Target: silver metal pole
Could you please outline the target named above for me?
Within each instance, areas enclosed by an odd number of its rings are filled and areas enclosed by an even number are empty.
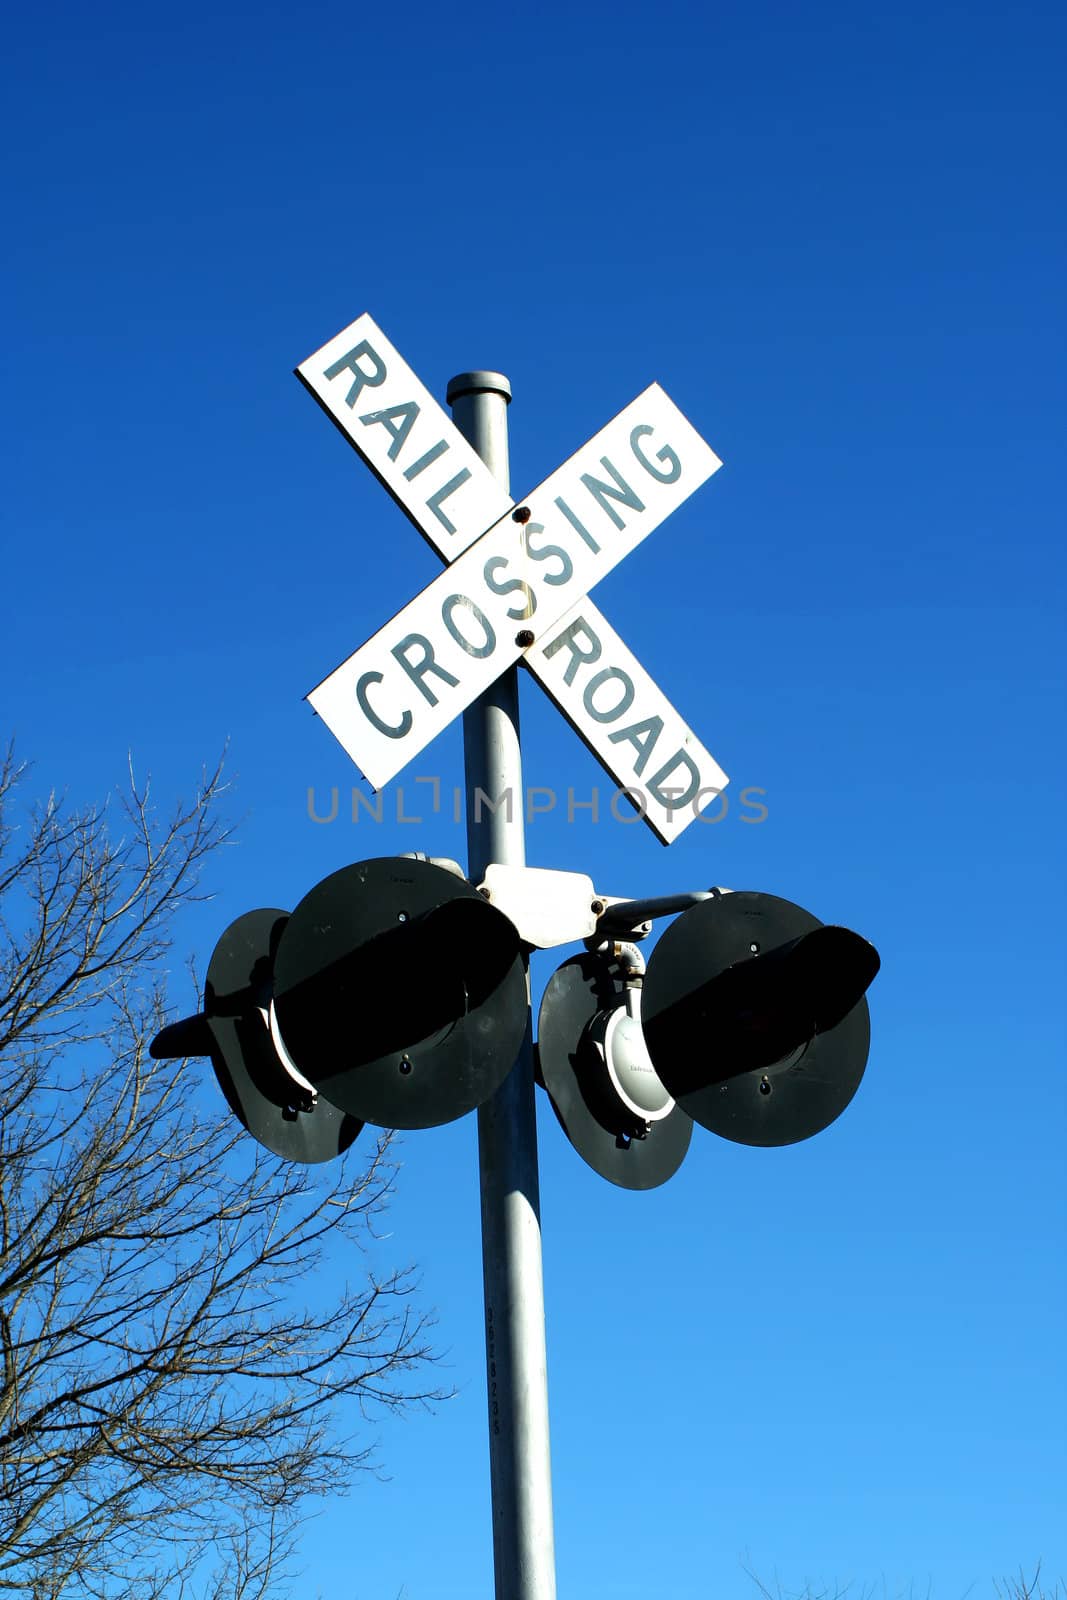
[[[548,1413],[547,1376],[531,1022],[530,1017],[517,1063],[494,1098],[478,1111],[486,1350],[496,1600],[556,1600]],[[469,876],[477,884],[489,864],[525,865],[525,851],[517,671],[513,666],[465,713],[464,732]],[[507,378],[495,372],[469,372],[451,379],[446,393],[456,425],[506,488],[509,482],[506,408],[512,395]]]

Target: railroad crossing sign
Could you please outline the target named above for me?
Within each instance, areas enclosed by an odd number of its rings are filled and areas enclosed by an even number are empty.
[[[380,789],[513,663],[521,659],[664,844],[670,844],[725,787],[728,778],[588,597],[588,591],[721,466],[720,460],[658,385],[653,384],[517,505],[369,316],[364,314],[301,364],[296,374],[449,567],[306,697],[375,789]]]

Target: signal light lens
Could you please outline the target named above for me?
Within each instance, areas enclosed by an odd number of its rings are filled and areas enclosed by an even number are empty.
[[[569,959],[552,975],[542,998],[538,1026],[538,1058],[541,1081],[565,1134],[586,1163],[602,1176],[621,1187],[640,1191],[662,1185],[676,1172],[688,1150],[692,1132],[692,1119],[675,1104],[649,1062],[639,1023],[627,1014],[625,986],[615,965],[604,955],[588,954]]]
[[[279,1157],[311,1165],[331,1159],[348,1148],[362,1128],[362,1122],[320,1097],[314,1101],[304,1094],[272,1038],[269,1016],[273,955],[288,915],[279,909],[261,909],[246,913],[225,929],[212,954],[205,981],[204,1013],[163,1028],[151,1043],[150,1053],[156,1060],[198,1055],[209,1055],[218,1081],[231,1110],[259,1143]]]
[[[657,1121],[670,1114],[674,1102],[656,1073],[649,1056],[639,1021],[628,1013],[624,1005],[602,1014],[593,1023],[594,1038],[598,1034],[605,1068],[614,1091],[627,1109],[640,1120],[647,1122]]]

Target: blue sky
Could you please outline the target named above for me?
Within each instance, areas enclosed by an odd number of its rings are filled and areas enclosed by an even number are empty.
[[[513,491],[532,488],[652,380],[662,384],[726,465],[596,589],[597,603],[740,788],[766,790],[767,821],[696,824],[667,852],[643,829],[559,809],[530,826],[530,863],[587,872],[606,893],[641,894],[719,884],[771,891],[862,931],[881,949],[870,1066],[856,1101],[824,1135],[784,1151],[748,1150],[697,1131],[681,1173],[652,1195],[616,1191],[583,1166],[539,1101],[559,1594],[694,1600],[755,1593],[742,1565],[786,1586],[857,1579],[954,1597],[1024,1563],[1066,1571],[1063,977],[1062,18],[1052,6],[620,5],[437,8],[413,5],[25,11],[8,24],[6,513],[1,718],[48,783],[89,800],[120,781],[128,749],[166,802],[229,742],[239,842],[213,865],[214,900],[184,930],[204,965],[218,931],[250,905],[293,905],[319,877],[348,861],[410,849],[463,857],[462,828],[414,803],[416,775],[462,783],[461,736],[453,727],[399,780],[422,824],[392,822],[313,824],[306,798],[360,778],[301,697],[440,570],[436,559],[292,377],[294,365],[367,309],[438,397],[454,372],[488,366],[510,375]],[[300,1593],[338,1600],[454,1600],[491,1593],[475,1124],[407,1135],[390,1248],[418,1265],[456,1398],[433,1415],[379,1427],[385,1482],[368,1480],[306,1527]],[[534,683],[522,682],[526,780],[585,798],[606,779]],[[538,991],[566,951],[535,959]]]

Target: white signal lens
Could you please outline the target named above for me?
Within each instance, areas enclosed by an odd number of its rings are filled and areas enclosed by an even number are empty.
[[[628,1109],[646,1122],[654,1122],[667,1116],[675,1104],[656,1072],[649,1057],[640,1023],[620,1005],[611,1015],[605,1027],[603,1044],[605,1063],[614,1088]]]
[[[300,1071],[285,1045],[277,1018],[273,998],[268,1011],[262,1012],[267,1022],[274,1048],[279,1061],[286,1073],[297,1087],[313,1100],[317,1099],[317,1089]]]

